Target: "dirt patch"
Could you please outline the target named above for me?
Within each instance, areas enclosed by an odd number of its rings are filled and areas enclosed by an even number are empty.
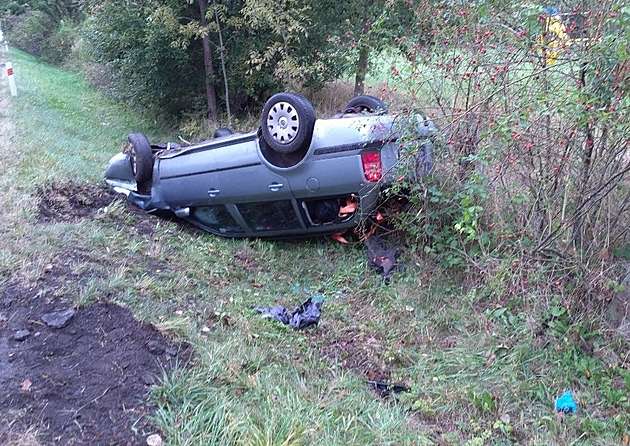
[[[154,212],[150,214],[134,206],[121,196],[109,190],[106,185],[98,183],[80,183],[72,181],[55,181],[39,189],[36,194],[39,201],[38,214],[38,223],[45,224],[51,224],[63,222],[75,223],[85,219],[97,218],[98,214],[117,201],[121,200],[127,213],[137,218],[133,225],[121,218],[115,218],[118,222],[134,230],[139,236],[152,236],[161,221],[173,221],[177,222],[181,230],[191,234],[200,234],[202,231],[184,220],[178,218],[168,211]]]
[[[48,300],[37,294],[37,290],[24,289],[16,283],[9,282],[4,285],[0,299],[0,402],[3,408],[0,417],[0,444],[20,444],[20,437],[27,438],[37,431],[37,441],[45,445],[96,444],[137,445],[146,443],[146,437],[155,431],[146,418],[152,409],[146,403],[147,392],[158,382],[164,371],[172,369],[176,362],[186,360],[187,350],[175,347],[151,326],[139,323],[127,309],[105,302],[78,309],[62,328],[52,328],[41,318],[53,312],[72,309],[72,302],[55,298]]]
[[[139,218],[132,226],[127,222],[122,223],[135,230],[138,235],[145,236],[152,236],[160,219],[150,215],[132,205],[118,195],[109,190],[104,184],[92,183],[80,183],[72,181],[55,181],[39,189],[36,195],[39,201],[38,214],[38,222],[42,224],[51,224],[63,222],[75,223],[85,219],[90,219],[94,218],[107,207],[118,200],[122,200],[127,212]]]
[[[40,200],[39,209],[39,222],[49,223],[60,222],[75,222],[85,218],[91,218],[101,209],[109,205],[114,198],[114,194],[109,191],[105,185],[88,183],[82,184],[70,181],[71,182],[53,182],[40,189],[37,194]]]

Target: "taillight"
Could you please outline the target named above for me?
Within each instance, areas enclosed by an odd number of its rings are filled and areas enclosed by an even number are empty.
[[[366,180],[370,182],[376,182],[380,180],[382,176],[382,166],[380,152],[372,152],[370,153],[363,153],[361,156],[362,164]]]

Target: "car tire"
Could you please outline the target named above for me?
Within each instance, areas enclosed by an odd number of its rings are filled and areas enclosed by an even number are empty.
[[[430,144],[425,144],[418,152],[414,154],[415,176],[414,181],[418,181],[424,176],[429,175],[433,171],[434,163],[433,159],[433,155]]]
[[[224,128],[220,128],[216,129],[213,135],[213,138],[217,138],[229,136],[233,134],[233,133],[230,129]]]
[[[384,114],[388,113],[387,106],[379,99],[375,97],[367,95],[361,95],[351,99],[346,105],[343,110],[344,113],[371,113]]]
[[[273,95],[266,103],[263,109],[261,124],[262,137],[269,147],[276,152],[283,154],[292,153],[309,147],[312,139],[316,115],[312,104],[304,97],[298,94],[285,92]]]
[[[131,146],[131,167],[138,186],[138,190],[143,191],[147,189],[147,185],[149,184],[152,177],[153,161],[153,155],[150,143],[144,134],[138,133],[128,135],[128,140]]]

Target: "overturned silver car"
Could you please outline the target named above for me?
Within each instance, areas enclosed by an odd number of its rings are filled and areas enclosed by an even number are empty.
[[[242,134],[220,129],[211,140],[185,146],[177,144],[150,144],[145,136],[137,133],[129,135],[129,149],[114,156],[106,168],[105,181],[114,191],[124,194],[131,203],[148,212],[167,211],[217,235],[233,237],[270,237],[277,238],[338,232],[354,226],[373,212],[378,203],[381,188],[404,176],[412,181],[430,172],[433,166],[432,152],[435,127],[431,121],[418,115],[404,117],[388,114],[386,107],[379,99],[369,96],[359,96],[349,101],[342,112],[330,119],[316,119],[315,112],[308,99],[294,93],[278,93],[268,100],[262,112],[261,126],[257,131]],[[403,168],[400,161],[403,157],[409,163]]]

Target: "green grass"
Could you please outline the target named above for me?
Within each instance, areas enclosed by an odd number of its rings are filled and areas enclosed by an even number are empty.
[[[164,384],[150,396],[157,409],[154,419],[170,444],[177,445],[408,445],[531,445],[623,444],[630,420],[630,376],[627,363],[628,341],[600,328],[604,326],[595,312],[587,317],[573,312],[570,303],[537,294],[535,287],[508,301],[497,291],[510,286],[510,275],[494,278],[493,286],[466,284],[425,257],[406,255],[407,269],[386,286],[368,269],[363,247],[341,245],[324,238],[293,242],[224,239],[153,217],[133,214],[118,201],[102,209],[91,219],[47,224],[37,223],[38,188],[53,181],[99,187],[106,164],[130,131],[143,131],[157,137],[169,134],[149,120],[89,89],[78,75],[43,65],[21,52],[11,52],[20,94],[6,113],[15,127],[8,136],[12,150],[0,153],[0,196],[4,205],[0,213],[0,285],[11,278],[29,286],[46,275],[47,268],[64,263],[68,281],[45,292],[73,297],[80,306],[105,298],[131,308],[139,319],[153,323],[171,337],[188,340],[195,348],[195,365],[164,376]],[[318,329],[297,332],[261,317],[251,309],[253,305],[295,305],[310,295],[324,296],[323,319]],[[366,387],[366,379],[385,375],[412,388],[396,398],[380,399]],[[553,411],[553,400],[570,387],[579,400],[580,410],[576,416],[560,416]],[[135,229],[146,224],[152,231]]]

